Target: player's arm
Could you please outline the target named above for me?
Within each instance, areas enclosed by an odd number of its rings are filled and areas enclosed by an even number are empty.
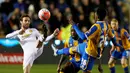
[[[25,31],[22,29],[15,31],[6,35],[6,38],[14,39],[18,39],[17,35],[20,34],[21,34]]]
[[[85,33],[86,38],[89,39],[95,38],[96,36],[99,32],[99,25],[98,24],[94,24],[89,30],[89,31]]]
[[[108,37],[110,37],[110,39],[114,45],[114,46],[118,45],[116,42],[116,38],[113,32],[112,33],[113,30],[111,28],[109,24],[108,26]]]
[[[121,45],[116,42],[116,37],[114,36],[110,38],[112,39],[111,40],[114,45],[114,46],[118,46],[121,47]]]
[[[75,24],[72,26],[78,35],[82,40],[85,40],[86,39],[85,34],[81,31],[79,29],[77,25]]]
[[[79,29],[77,25],[77,24],[74,23],[71,17],[69,18],[69,22],[72,26],[76,32],[79,37],[83,40],[85,40],[86,39],[85,34],[81,31]]]
[[[122,46],[118,43],[116,41],[116,37],[112,37],[111,40],[113,44],[112,48],[114,48],[110,50],[110,55],[111,53],[115,48],[118,52],[120,52],[120,48],[122,48]]]
[[[115,47],[112,41],[110,41],[110,45],[112,46],[110,50],[110,56],[112,53],[115,49]],[[114,34],[114,30],[112,30],[112,32],[111,36],[115,36],[112,34]]]
[[[129,40],[130,40],[130,37],[128,32],[124,29],[124,31],[123,35]]]
[[[6,38],[15,38],[19,33],[19,31],[15,31],[6,35]]]
[[[110,43],[111,47],[112,45],[110,52],[110,56],[115,49],[115,47],[113,43],[112,42],[111,40]]]
[[[44,38],[40,33],[39,31],[35,29],[36,33],[36,37],[37,36],[39,41],[38,42],[37,48],[40,48],[42,46],[43,42],[47,42],[53,38],[58,35],[59,31],[59,29],[57,29],[53,32],[54,33],[49,36],[44,40]]]
[[[54,29],[56,30],[52,33],[54,34],[52,34],[46,38],[44,42],[47,42],[54,38],[54,37],[58,35],[59,31],[58,27],[57,29]]]
[[[88,39],[95,38],[95,37],[99,32],[98,28],[99,30],[99,28],[97,24],[95,24],[90,28],[88,32],[84,33],[80,31],[76,25],[75,23],[73,26],[73,27],[78,35],[82,36],[81,40],[82,39],[83,40]]]
[[[110,26],[109,25],[108,37],[109,35],[110,39],[114,45],[115,46],[121,47],[122,49],[122,46],[116,42],[116,38],[114,34],[113,35],[112,30]]]

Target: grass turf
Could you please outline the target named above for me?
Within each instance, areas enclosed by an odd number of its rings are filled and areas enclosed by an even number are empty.
[[[58,73],[56,71],[57,65],[53,64],[37,64],[33,65],[33,66],[31,70],[31,73]],[[1,64],[3,65],[0,64],[0,73],[23,73],[22,69],[22,65],[11,65],[5,64],[6,65]],[[116,73],[123,73],[123,69],[122,69],[121,65],[116,65]],[[109,69],[107,65],[103,65],[103,67],[104,73],[110,73]],[[92,71],[92,73],[99,73],[97,69],[97,65],[95,65]],[[82,71],[78,72],[81,73],[82,73]]]

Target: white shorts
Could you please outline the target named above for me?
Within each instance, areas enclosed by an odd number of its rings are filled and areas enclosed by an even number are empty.
[[[32,66],[35,59],[37,58],[42,54],[43,50],[43,45],[42,47],[38,49],[39,48],[35,48],[35,50],[31,51],[33,50],[29,51],[24,51],[24,56],[23,65],[23,69],[25,69],[30,63],[30,66]]]

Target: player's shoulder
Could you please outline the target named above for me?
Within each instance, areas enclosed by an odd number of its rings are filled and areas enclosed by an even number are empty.
[[[119,30],[124,31],[128,31],[126,29],[122,28]]]
[[[100,24],[94,23],[91,28],[93,28],[98,30],[102,29],[100,27]]]
[[[96,23],[95,23],[91,26],[100,26],[100,24]]]
[[[101,21],[98,21],[92,25],[95,26],[98,28],[100,28],[102,24],[103,24],[105,23]]]
[[[32,30],[38,30],[35,28],[28,28]]]
[[[122,28],[121,29],[121,33],[128,32],[126,29]]]
[[[29,28],[29,30],[35,31],[39,31],[35,28]]]

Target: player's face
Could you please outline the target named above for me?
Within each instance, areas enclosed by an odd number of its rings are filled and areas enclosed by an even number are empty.
[[[74,29],[71,29],[71,36],[74,37],[76,36],[76,33]]]
[[[113,30],[117,30],[118,28],[118,22],[115,22],[111,21],[111,26]]]
[[[23,20],[19,22],[23,25],[21,26],[26,29],[29,28],[30,22],[30,18],[28,17],[23,17]]]

